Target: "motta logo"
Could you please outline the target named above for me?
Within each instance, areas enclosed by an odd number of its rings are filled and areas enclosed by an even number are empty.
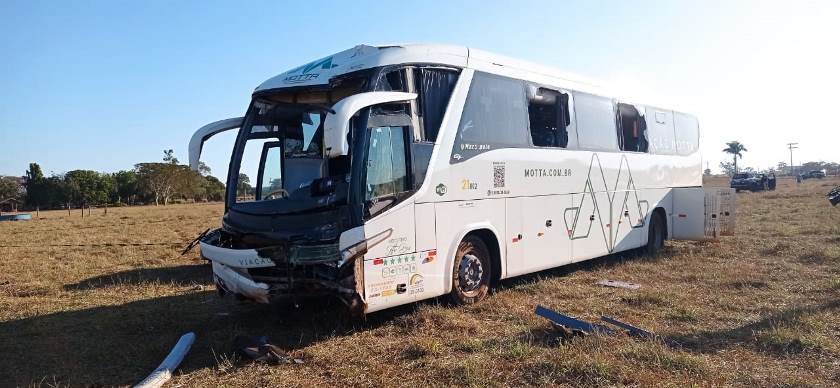
[[[441,196],[445,195],[447,191],[447,189],[445,185],[441,183],[437,185],[435,190],[438,195]]]
[[[339,65],[333,64],[333,57],[331,56],[326,58],[312,62],[291,70],[286,74],[290,75],[284,78],[284,83],[301,83],[316,79],[319,77],[319,73],[311,73],[312,71],[317,69],[328,70],[338,66]]]

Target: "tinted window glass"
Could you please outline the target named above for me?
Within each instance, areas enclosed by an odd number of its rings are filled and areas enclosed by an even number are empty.
[[[478,154],[492,149],[514,147],[528,147],[528,117],[525,100],[524,85],[522,81],[480,72],[475,72],[459,125],[459,129],[452,154],[451,162],[456,163],[470,158]]]
[[[695,117],[681,113],[674,113],[676,149],[677,154],[682,155],[690,155],[697,151],[699,143],[699,131],[697,119]]]
[[[263,163],[261,169],[261,174],[258,178],[259,184],[257,188],[259,191],[257,198],[264,200],[268,200],[272,199],[281,198],[285,195],[283,187],[281,162],[282,164],[281,149],[278,143],[278,145],[263,149]]]
[[[367,164],[366,191],[366,200],[370,201],[382,197],[391,196],[401,192],[408,191],[407,184],[405,149],[405,127],[377,127],[370,129],[370,134]]]
[[[575,108],[577,123],[578,140],[580,148],[595,150],[607,150],[609,151],[618,150],[618,145],[616,133],[616,118],[612,100],[607,98],[584,93],[575,92]]]
[[[416,84],[415,89],[419,96],[417,100],[419,108],[417,113],[422,127],[422,138],[415,140],[433,142],[435,141],[453,89],[458,77],[458,73],[453,70],[429,68],[416,69],[414,79]]]

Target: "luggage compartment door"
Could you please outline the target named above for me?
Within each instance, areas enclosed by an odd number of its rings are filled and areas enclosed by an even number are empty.
[[[673,213],[671,214],[672,232],[674,239],[687,240],[706,240],[705,219],[706,210],[705,191],[702,187],[693,187],[691,188],[677,188],[673,189]]]
[[[708,240],[717,239],[723,235],[734,235],[735,213],[735,195],[733,189],[721,188],[698,188],[679,188],[673,189],[673,212],[671,217],[673,228],[673,238],[688,240]]]

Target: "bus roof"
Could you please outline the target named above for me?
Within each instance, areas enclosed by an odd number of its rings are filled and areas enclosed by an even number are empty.
[[[339,52],[289,70],[265,81],[256,88],[254,92],[285,88],[327,84],[332,77],[356,71],[375,67],[408,63],[422,63],[446,65],[461,68],[469,68],[490,73],[526,80],[540,84],[579,91],[618,99],[627,102],[643,104],[631,96],[619,95],[603,86],[598,82],[551,67],[517,59],[477,49],[461,46],[438,44],[399,44],[395,45],[358,45],[350,49]],[[662,108],[666,107],[659,105],[651,105]]]

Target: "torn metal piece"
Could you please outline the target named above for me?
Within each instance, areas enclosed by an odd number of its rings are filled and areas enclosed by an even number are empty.
[[[546,308],[542,306],[538,305],[535,310],[536,314],[545,318],[556,324],[573,330],[577,330],[586,334],[600,334],[615,335],[618,334],[605,326],[591,323],[577,319],[573,317],[567,316]]]
[[[606,316],[602,316],[601,319],[603,321],[614,325],[626,330],[629,335],[640,338],[645,338],[654,339],[658,337],[655,334],[640,328],[631,325]]]
[[[602,285],[600,286],[619,288],[634,289],[638,289],[641,287],[639,284],[620,281],[604,279],[597,282],[596,285]]]

